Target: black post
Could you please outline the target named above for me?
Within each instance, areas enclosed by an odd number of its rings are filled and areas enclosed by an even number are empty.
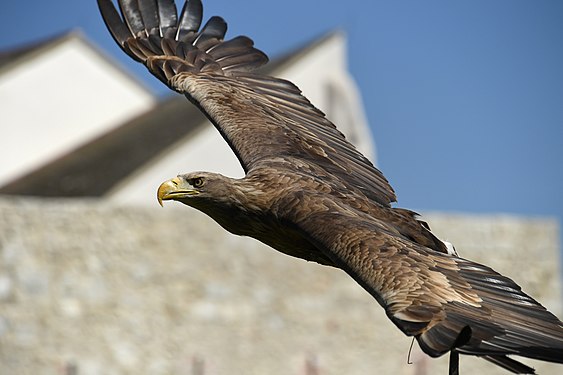
[[[449,375],[459,375],[459,354],[456,350],[452,350],[450,351],[449,370]]]

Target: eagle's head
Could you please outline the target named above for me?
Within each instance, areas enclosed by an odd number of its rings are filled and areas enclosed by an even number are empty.
[[[160,205],[163,206],[163,201],[170,200],[174,200],[192,206],[196,207],[203,201],[211,201],[216,200],[225,194],[230,181],[230,179],[219,174],[204,172],[192,172],[186,174],[180,175],[164,182],[160,185],[157,191],[157,198]]]

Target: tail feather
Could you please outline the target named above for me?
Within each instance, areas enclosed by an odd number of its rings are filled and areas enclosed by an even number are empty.
[[[495,356],[483,356],[482,358],[488,361],[513,373],[518,374],[536,374],[535,369],[522,363],[503,355]]]

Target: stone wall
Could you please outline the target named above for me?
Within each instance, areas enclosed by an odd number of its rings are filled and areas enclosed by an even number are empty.
[[[305,375],[353,374],[446,374],[447,358],[428,359],[415,347],[411,356],[412,365],[407,364],[410,342],[388,320],[377,303],[343,272],[281,255],[252,240],[228,235],[206,217],[193,210],[174,204],[166,205],[165,209],[118,207],[99,201],[60,201],[6,198],[0,200],[0,374],[169,374],[204,375],[240,374]],[[474,216],[433,214],[425,217],[440,236],[454,243],[462,256],[484,262],[515,280],[555,313],[561,316],[558,251],[558,226],[554,220],[496,216]],[[462,357],[462,373],[499,374],[506,373],[482,360]],[[554,374],[562,368],[549,364],[535,364],[542,374]]]

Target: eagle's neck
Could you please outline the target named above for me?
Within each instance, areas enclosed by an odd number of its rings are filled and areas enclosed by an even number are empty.
[[[270,211],[271,201],[264,192],[259,184],[255,184],[251,181],[244,179],[233,179],[225,177],[225,181],[222,185],[222,191],[216,193],[213,198],[199,201],[195,204],[191,205],[209,216],[213,219],[225,229],[233,234],[250,236],[258,232],[264,231],[268,225],[269,219],[263,216]]]

